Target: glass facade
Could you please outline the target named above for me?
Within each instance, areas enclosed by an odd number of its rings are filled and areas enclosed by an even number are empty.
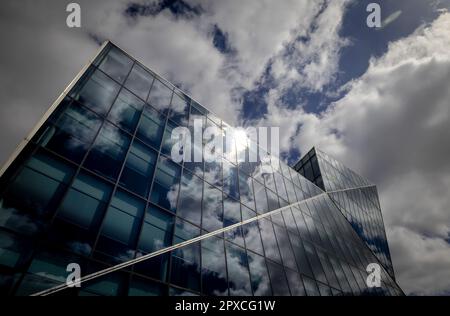
[[[294,168],[308,179],[322,188],[336,204],[356,232],[376,256],[393,278],[395,277],[386,235],[376,186],[341,163],[324,152],[314,148],[300,160]]]
[[[63,290],[60,294],[81,295],[256,295],[401,295],[402,291],[395,282],[390,271],[382,269],[381,288],[369,288],[366,284],[368,263],[382,261],[375,241],[373,248],[349,220],[349,214],[359,220],[376,221],[370,226],[363,226],[364,233],[374,239],[384,234],[375,190],[368,190],[340,194],[329,194],[275,157],[268,156],[272,167],[271,173],[259,163],[237,160],[241,151],[250,151],[249,140],[243,147],[241,139],[225,144],[220,159],[214,162],[173,161],[170,154],[173,143],[171,133],[178,125],[193,129],[193,119],[199,119],[207,126],[216,126],[223,134],[232,133],[233,129],[184,93],[109,42],[59,103],[55,109],[1,176],[0,185],[0,293],[4,295],[30,295],[66,282],[68,263],[79,263],[83,276],[160,250],[162,254],[83,283],[81,287]],[[193,242],[189,240],[213,232],[212,236]],[[169,246],[175,246],[171,251],[163,251]]]

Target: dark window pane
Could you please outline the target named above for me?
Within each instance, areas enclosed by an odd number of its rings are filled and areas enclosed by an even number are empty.
[[[162,296],[167,295],[166,292],[167,292],[166,288],[163,284],[147,279],[135,276],[133,276],[129,286],[128,292],[128,296]]]
[[[227,260],[228,274],[229,294],[232,296],[243,296],[252,295],[248,267],[247,256],[243,248],[238,247],[226,242],[226,254]]]
[[[285,274],[283,269],[282,266],[276,264],[269,261],[267,261],[267,265],[272,285],[273,291],[275,296],[289,296],[290,294]]]
[[[171,283],[179,286],[197,291],[200,291],[200,245],[198,242],[178,249],[172,252],[171,279]]]
[[[145,202],[122,191],[118,190],[112,199],[104,220],[101,235],[120,242],[131,247],[135,244],[140,227],[145,206]]]
[[[153,81],[153,76],[142,67],[138,64],[134,64],[133,68],[125,83],[125,86],[137,95],[143,100],[146,101],[151,85]]]
[[[80,226],[86,228],[98,228],[100,222],[103,217],[105,207],[110,195],[112,189],[110,185],[93,176],[83,172],[81,172],[74,181],[62,204],[58,213],[58,217],[62,218]]]
[[[178,203],[177,211],[177,215],[178,215],[196,224],[200,225],[201,215],[201,206],[203,186],[203,181],[199,178],[186,171],[184,171],[181,181],[180,195]]]
[[[137,136],[150,145],[158,149],[159,149],[161,143],[161,139],[163,134],[165,121],[165,117],[158,112],[154,109],[149,106],[145,106],[143,114],[139,126],[137,133]]]
[[[146,215],[138,245],[138,249],[143,252],[150,253],[169,246],[172,244],[172,240],[174,225],[174,216],[158,208],[154,207],[149,207]]]
[[[75,100],[77,100],[90,109],[104,116],[109,110],[119,90],[119,85],[114,81],[101,72],[97,70],[92,75],[84,84],[80,90],[72,96]]]
[[[111,124],[105,123],[100,132],[89,154],[88,155],[84,164],[85,167],[113,180],[117,178],[121,168],[123,159],[124,159],[127,152],[130,141],[130,137],[125,134]]]
[[[148,196],[148,193],[156,162],[157,153],[137,140],[135,139],[132,145],[125,164],[120,180],[120,184],[132,191],[144,197]]]
[[[153,187],[151,195],[151,201],[156,204],[168,210],[175,211],[178,194],[180,175],[181,171],[181,167],[173,162],[169,159],[162,156],[160,156],[157,168],[154,179]]]
[[[249,252],[247,253],[248,257],[249,267],[251,279],[252,289],[255,296],[268,296],[272,295],[269,276],[268,274],[264,257]]]
[[[140,114],[144,105],[144,102],[140,100],[130,92],[126,89],[122,89],[117,98],[109,114],[108,119],[121,127],[131,133],[133,134],[139,120]]]
[[[247,249],[251,250],[258,253],[259,254],[264,255],[259,226],[257,221],[254,221],[249,223],[242,226],[243,233],[245,240]],[[243,218],[245,221],[244,212],[244,208],[243,211]],[[257,214],[255,213],[251,215],[253,217]]]
[[[305,250],[313,271],[314,273],[315,279],[320,281],[327,284],[327,280],[321,264],[317,256],[314,246],[307,242],[304,242],[304,246]]]
[[[118,49],[112,46],[107,55],[100,64],[99,68],[113,78],[121,83],[124,81],[132,66],[133,61]]]
[[[167,113],[171,100],[172,93],[172,89],[167,87],[167,86],[157,79],[155,79],[150,92],[148,100],[148,103],[157,109],[165,113]]]
[[[57,204],[61,198],[66,189],[67,184],[72,177],[75,171],[74,167],[55,158],[46,153],[39,151],[26,163],[26,167],[20,172],[0,198],[0,207],[1,215],[0,226],[25,234],[35,234],[42,230],[45,226],[45,220],[51,217]]]

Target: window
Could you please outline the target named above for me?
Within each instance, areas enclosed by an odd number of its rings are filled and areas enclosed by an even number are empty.
[[[183,126],[187,126],[188,124],[189,109],[190,99],[186,96],[183,94],[174,93],[173,96],[171,105],[170,109],[169,118],[170,119],[179,125]]]
[[[174,212],[176,210],[176,206],[178,195],[179,183],[181,170],[180,166],[176,164],[166,157],[160,156],[157,168],[154,179],[153,188],[151,194],[151,201],[156,204],[166,209]]]
[[[266,257],[275,261],[280,262],[281,262],[281,260],[274,232],[272,223],[266,219],[262,219],[260,220],[259,220],[261,232],[262,239],[264,247]]]
[[[273,291],[275,296],[289,296],[290,294],[288,285],[286,277],[284,270],[280,265],[267,261],[267,265],[272,285]]]
[[[81,227],[86,228],[98,229],[99,224],[103,217],[106,204],[108,200],[112,189],[110,185],[102,181],[96,177],[84,172],[81,172],[74,181],[65,198],[61,205],[57,216]]]
[[[113,80],[100,71],[96,70],[88,80],[84,83],[79,91],[73,92],[72,97],[84,105],[88,108],[94,111],[99,114],[104,115],[108,112],[119,90],[119,85]]]
[[[133,63],[133,61],[118,49],[112,46],[107,55],[100,64],[99,68],[106,73],[119,82],[123,83],[131,68]]]
[[[122,162],[127,152],[130,141],[130,137],[123,133],[119,129],[108,123],[105,123],[100,132],[89,154],[88,155],[84,164],[85,167],[102,175],[113,180],[115,180],[119,174],[122,164]]]
[[[268,206],[269,207],[268,211],[272,211],[277,209],[280,207],[277,195],[270,190],[267,190]]]
[[[140,121],[139,127],[136,135],[142,140],[155,148],[159,149],[161,142],[161,138],[163,134],[165,121],[165,117],[158,112],[150,106],[145,106],[144,111],[142,117]]]
[[[180,195],[178,203],[177,211],[177,215],[178,215],[200,226],[201,214],[201,207],[203,188],[203,181],[199,178],[193,175],[189,172],[185,170],[183,176],[181,180]]]
[[[267,270],[266,264],[264,258],[264,257],[248,252],[247,254],[251,279],[251,283],[254,296],[268,296],[272,295],[269,276]]]
[[[240,198],[242,203],[248,207],[252,209],[256,208],[255,207],[255,202],[253,188],[253,183],[252,178],[244,173],[240,172],[239,175],[239,180]]]
[[[290,232],[288,233],[291,243],[292,243],[293,251],[298,266],[299,272],[312,278],[314,277],[308,260],[301,241],[299,236],[291,233]]]
[[[225,160],[223,160],[223,191],[228,195],[236,199],[239,199],[238,175],[237,167],[233,165]]]
[[[289,269],[285,269],[290,290],[292,295],[295,296],[304,296],[306,295],[305,291],[301,277],[298,273],[293,271]]]
[[[154,281],[136,276],[133,276],[130,283],[128,291],[128,296],[161,296],[166,295],[167,289],[164,285]]]
[[[114,240],[133,248],[136,243],[145,207],[145,202],[124,192],[125,191],[118,190],[112,199],[103,223],[101,235],[109,239]],[[101,240],[99,247],[103,249],[103,243],[108,242],[105,240]]]
[[[235,246],[230,243],[226,242],[226,252],[228,272],[228,276],[229,294],[232,296],[243,296],[252,295],[248,267],[247,256],[245,252],[241,247]]]
[[[146,101],[151,86],[153,81],[153,76],[137,63],[134,65],[132,70],[125,83],[125,86],[142,99],[142,100]]]
[[[57,159],[42,151],[38,151],[26,164],[1,197],[0,202],[0,209],[2,213],[2,217],[0,224],[2,226],[24,234],[36,234],[43,228],[42,224],[51,217],[57,204],[65,191],[67,186],[75,171],[73,167]]]
[[[317,256],[314,246],[307,242],[304,242],[304,248],[307,255],[308,259],[311,264],[312,269],[314,273],[315,279],[327,284],[327,280],[321,264]]]
[[[133,134],[136,127],[138,123],[144,104],[144,102],[140,100],[130,92],[126,89],[122,89],[116,100],[113,105],[108,118],[111,122],[115,123],[124,129]]]
[[[222,187],[222,162],[220,161],[215,161],[213,162],[205,162],[205,166],[204,179],[209,183],[217,187]]]
[[[159,80],[155,79],[150,92],[148,99],[148,103],[157,109],[165,113],[167,113],[171,100],[172,93],[172,89],[168,87]]]
[[[267,212],[268,208],[268,204],[267,199],[265,187],[257,181],[254,181],[254,186],[255,196],[256,206],[257,212],[261,214]]]
[[[202,249],[202,285],[203,293],[207,295],[227,295],[228,293],[227,278],[225,262],[224,245],[224,240],[213,236],[201,241]]]
[[[274,225],[274,228],[278,243],[282,259],[285,266],[290,268],[297,271],[297,267],[293,253],[293,251],[291,247],[288,235],[286,230],[277,225]]]
[[[245,240],[247,249],[248,249],[262,255],[264,254],[262,242],[261,239],[260,230],[257,220],[249,223],[242,226],[243,233]],[[242,206],[242,216],[243,220],[245,220],[256,216],[256,213]]]
[[[320,295],[319,291],[317,287],[317,283],[313,280],[307,277],[303,277],[303,280],[306,292],[308,296],[318,296]]]
[[[150,186],[153,173],[155,168],[157,153],[136,139],[135,138],[132,145],[125,164],[120,180],[120,184],[126,188],[144,197],[147,197]]]
[[[283,177],[277,172],[275,172],[274,175],[278,193],[278,195],[282,198],[287,201],[288,199],[284,183]]]
[[[162,141],[161,152],[166,155],[169,156],[171,155],[172,149],[175,144],[178,140],[177,139],[173,139],[171,138],[173,130],[177,127],[175,124],[168,121],[165,128]]]
[[[171,276],[171,283],[186,288],[197,291],[200,291],[200,243],[197,242],[175,250],[172,253]]]
[[[219,229],[223,227],[223,216],[222,195],[221,191],[210,185],[205,185],[204,190],[202,208],[202,228],[208,231],[213,231]]]
[[[80,105],[74,102],[70,106],[66,107],[54,125],[47,125],[42,135],[39,137],[38,142],[40,145],[49,149],[75,162],[80,163],[98,131],[101,124],[100,118]]]
[[[172,239],[174,228],[174,216],[156,207],[150,206],[146,214],[141,234],[138,245],[138,249],[146,253],[150,253],[169,246],[172,244]]]

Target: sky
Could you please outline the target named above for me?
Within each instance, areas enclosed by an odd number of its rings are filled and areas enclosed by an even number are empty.
[[[408,295],[450,295],[450,163],[450,88],[450,0],[380,0],[382,28],[369,28],[366,23],[368,1],[344,0],[226,0],[192,0],[78,1],[81,7],[81,28],[69,28],[66,24],[68,1],[1,0],[0,8],[0,161],[4,162],[56,98],[94,54],[104,40],[111,40],[149,67],[190,94],[195,99],[234,126],[279,126],[282,157],[291,165],[314,145],[333,156],[377,185],[397,281]]]

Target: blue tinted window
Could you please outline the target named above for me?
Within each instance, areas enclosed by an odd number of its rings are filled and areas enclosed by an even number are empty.
[[[242,203],[253,210],[255,207],[255,203],[252,178],[244,173],[240,172],[239,175],[239,180],[240,198]]]
[[[129,286],[128,292],[128,296],[161,296],[166,295],[167,290],[165,286],[160,283],[139,277],[133,276]]]
[[[153,76],[148,72],[144,68],[137,64],[135,64],[132,70],[125,83],[125,86],[137,95],[143,100],[146,100],[152,84],[153,80]]]
[[[284,265],[294,270],[297,270],[297,267],[291,246],[287,231],[283,228],[277,225],[274,225],[274,228],[278,243],[282,259]]]
[[[121,242],[128,245],[135,243],[140,226],[142,216],[143,216],[145,205],[144,201],[141,200],[134,197],[129,194],[119,190],[115,194],[111,201],[111,204],[107,212],[102,228],[102,234],[110,238]]]
[[[86,173],[83,172],[78,175],[60,207],[58,214],[58,216],[73,223],[85,228],[96,227],[99,225],[104,213],[105,206],[111,192],[111,186],[97,178]]]
[[[66,185],[71,178],[75,171],[73,167],[54,158],[44,153],[39,152],[27,162],[26,166],[16,177],[2,196],[0,200],[0,209],[2,213],[2,218],[0,225],[19,232],[30,234],[38,233],[42,228],[42,222],[36,219],[43,219],[53,214],[54,209],[66,188]]]
[[[133,134],[139,120],[140,114],[144,105],[144,102],[140,100],[130,92],[126,89],[122,89],[117,98],[109,114],[108,119],[121,127],[131,133]]]
[[[130,141],[129,137],[111,124],[105,123],[102,128],[85,162],[85,167],[99,173],[104,176],[115,180],[119,174],[123,160],[127,152]]]
[[[260,230],[257,220],[249,223],[242,226],[243,233],[246,244],[247,249],[251,250],[260,254],[264,254],[262,242],[261,239]],[[243,220],[245,220],[256,216],[256,213],[242,206],[242,216]]]
[[[174,225],[174,216],[156,207],[151,206],[148,210],[146,215],[139,242],[138,247],[141,251],[148,253],[170,246],[172,244],[172,240]]]
[[[164,131],[162,143],[161,152],[169,156],[171,155],[172,149],[175,144],[178,140],[176,139],[172,139],[172,134],[173,130],[177,127],[174,123],[168,122],[167,123]]]
[[[143,113],[139,126],[137,133],[137,137],[138,137],[150,145],[154,147],[159,149],[161,143],[161,139],[163,134],[165,121],[165,117],[158,112],[154,109],[149,106],[146,106]]]
[[[215,161],[213,162],[205,162],[205,166],[204,179],[209,183],[217,187],[221,187],[223,182],[222,181],[222,163],[219,161]]]
[[[85,83],[78,92],[73,95],[73,99],[77,100],[90,109],[102,115],[104,115],[108,112],[111,107],[114,100],[119,90],[119,85],[115,81],[111,79],[100,71],[96,70],[89,79]]]
[[[151,195],[151,201],[169,210],[174,211],[176,210],[176,206],[178,195],[179,183],[180,177],[181,167],[173,162],[167,158],[161,156],[158,162],[158,164],[154,179],[153,187]]]
[[[100,69],[106,73],[119,82],[123,83],[131,68],[133,63],[133,61],[118,49],[112,46],[106,57],[102,61],[99,66]]]
[[[120,178],[120,184],[132,191],[142,196],[147,197],[156,162],[157,153],[137,140],[135,139],[133,142]]]

